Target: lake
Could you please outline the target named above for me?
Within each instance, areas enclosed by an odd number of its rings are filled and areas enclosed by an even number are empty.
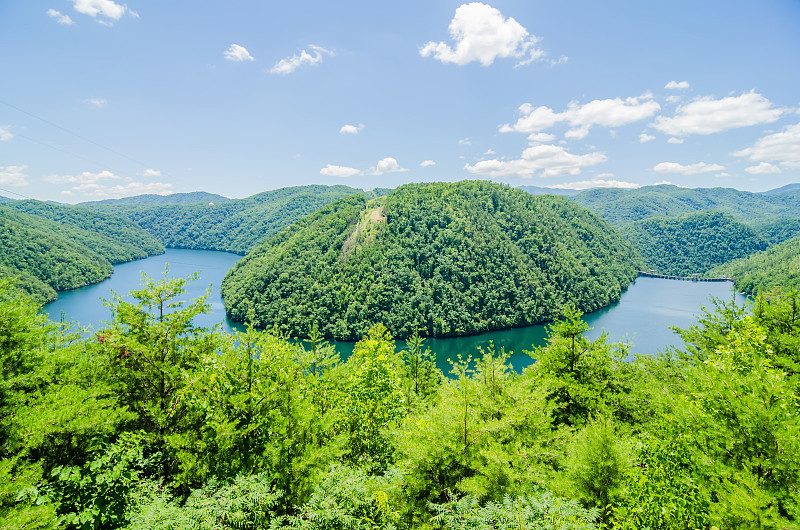
[[[727,300],[733,296],[739,304],[744,304],[747,298],[734,292],[730,282],[692,282],[639,277],[623,294],[619,302],[583,317],[593,329],[586,335],[592,340],[606,330],[611,341],[630,343],[632,353],[653,354],[672,345],[681,345],[681,339],[670,330],[671,326],[686,327],[693,323],[704,305],[710,308],[712,297]],[[98,331],[110,318],[110,312],[101,300],[112,298],[112,292],[122,295],[141,286],[142,272],[153,278],[162,277],[167,266],[171,277],[187,277],[199,271],[199,279],[187,285],[186,300],[202,296],[210,284],[213,289],[209,298],[210,313],[196,317],[196,324],[207,327],[219,323],[228,332],[243,328],[227,319],[219,290],[224,275],[241,256],[224,252],[170,249],[165,254],[115,266],[113,275],[103,282],[58,294],[60,299],[43,307],[53,321],[64,318]],[[546,325],[534,326],[491,332],[467,337],[428,339],[424,342],[437,356],[437,363],[444,371],[449,371],[447,359],[476,353],[478,347],[488,347],[491,340],[497,350],[514,351],[510,361],[517,370],[531,363],[531,358],[522,351],[545,344]],[[334,343],[339,352],[345,357],[351,354],[353,343]]]

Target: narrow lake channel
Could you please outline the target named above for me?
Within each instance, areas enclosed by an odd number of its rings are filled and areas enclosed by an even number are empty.
[[[692,282],[640,277],[626,291],[619,302],[583,317],[592,329],[587,335],[592,340],[606,330],[612,342],[625,341],[630,343],[632,353],[652,354],[671,346],[681,346],[681,339],[669,327],[688,327],[701,312],[701,306],[711,307],[711,297],[727,300],[734,296],[738,304],[744,304],[747,298],[734,292],[731,282]],[[111,298],[113,292],[124,296],[131,290],[140,288],[142,273],[154,278],[162,277],[167,266],[171,277],[187,277],[199,271],[199,279],[187,285],[186,300],[202,296],[211,284],[212,290],[209,300],[211,312],[197,318],[196,325],[210,326],[220,322],[224,330],[230,332],[242,327],[227,320],[219,289],[223,277],[241,256],[224,252],[170,249],[165,254],[115,266],[113,275],[101,283],[61,293],[58,300],[45,306],[44,311],[55,321],[63,318],[98,331],[110,318],[110,313],[101,300]],[[467,337],[428,339],[424,342],[437,356],[437,363],[445,372],[450,370],[446,359],[476,354],[478,347],[488,347],[491,340],[497,350],[514,351],[510,361],[517,371],[531,363],[531,358],[522,351],[545,344],[546,325],[534,326],[491,332]],[[344,358],[351,353],[353,343],[338,342],[334,344]],[[401,340],[397,347],[404,347]]]

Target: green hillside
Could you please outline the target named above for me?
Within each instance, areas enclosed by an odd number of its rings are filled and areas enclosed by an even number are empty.
[[[669,185],[656,185],[629,190],[612,188],[588,190],[570,198],[615,225],[620,226],[632,222],[654,217],[675,217],[703,210],[718,210],[729,214],[736,220],[747,223],[765,223],[779,219],[800,218],[800,198],[791,193],[762,194],[740,191],[729,188],[706,188],[690,189]]]
[[[222,286],[227,312],[234,320],[245,321],[250,309],[254,310],[256,326],[277,326],[294,335],[307,335],[315,324],[327,336],[342,339],[356,339],[377,322],[383,322],[395,337],[410,336],[415,329],[432,336],[461,335],[546,321],[556,317],[567,303],[574,303],[581,311],[591,311],[617,300],[634,276],[641,263],[632,247],[605,222],[566,199],[547,195],[534,197],[523,191],[483,181],[406,185],[381,198],[369,200],[362,194],[352,195],[328,205],[275,236],[239,262],[227,275]]]
[[[704,273],[715,266],[765,249],[767,245],[755,231],[726,214],[716,211],[703,211],[675,218],[652,218],[628,224],[621,228],[621,232],[642,255],[647,269],[653,269],[660,274],[687,276],[694,273]]]
[[[165,252],[164,247],[157,239],[130,221],[118,216],[81,207],[61,205],[30,200],[26,200],[3,204],[4,208],[54,222],[48,229],[88,248],[105,258],[112,263],[122,263]]]
[[[754,296],[761,289],[766,291],[778,286],[786,290],[800,288],[800,236],[774,246],[762,252],[740,259],[723,264],[709,271],[709,275],[720,275],[725,274],[734,279],[737,289]]]
[[[98,282],[110,276],[113,268],[109,261],[85,246],[60,233],[58,224],[31,215],[9,212],[5,209],[0,209],[0,247],[3,251],[0,255],[0,275],[7,277],[18,277],[18,287],[27,292],[39,303],[55,299],[55,291],[67,290]]]
[[[363,190],[342,186],[311,185],[285,188],[265,192],[243,199],[211,204],[146,206],[132,205],[96,205],[91,207],[107,212],[123,216],[136,223],[158,239],[167,247],[226,251],[244,254],[298,219],[315,211],[324,205],[350,194],[363,194]],[[375,195],[385,193],[389,190],[375,190]]]

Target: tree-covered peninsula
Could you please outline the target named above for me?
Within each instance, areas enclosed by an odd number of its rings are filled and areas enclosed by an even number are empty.
[[[348,340],[358,339],[375,323],[383,322],[395,337],[408,337],[416,331],[427,336],[463,335],[551,320],[570,302],[582,311],[592,311],[615,301],[635,276],[641,261],[636,252],[612,227],[583,208],[561,197],[533,196],[520,190],[482,180],[456,183],[408,184],[379,199],[353,194],[328,205],[275,236],[240,261],[227,275],[221,288],[228,314],[237,321],[252,319],[255,326],[275,326],[291,335],[308,336],[315,328],[326,337]]]
[[[780,287],[788,290],[797,289],[800,284],[800,237],[795,237],[765,250],[746,257],[725,263],[711,270],[709,274],[720,275],[724,274],[734,279],[737,289],[754,296],[761,290],[767,291],[775,287]]]

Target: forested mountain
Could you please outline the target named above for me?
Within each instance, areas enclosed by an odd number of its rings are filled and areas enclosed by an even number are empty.
[[[133,221],[157,238],[167,247],[226,251],[244,254],[298,219],[315,211],[324,205],[347,195],[365,193],[361,190],[340,185],[336,186],[311,185],[285,188],[260,193],[247,198],[211,204],[147,206],[131,205],[98,205],[92,207],[123,216]],[[377,189],[369,193],[370,197],[385,194],[388,190]]]
[[[129,261],[164,252],[163,246],[149,234],[129,221],[106,214],[78,208],[34,201],[16,201],[0,206],[0,266],[0,274],[5,277],[16,276],[20,287],[40,302],[56,299],[56,291],[66,290],[98,282],[110,276],[113,264]]]
[[[615,225],[621,226],[631,222],[654,217],[675,217],[703,210],[720,210],[730,215],[736,220],[747,223],[765,223],[779,219],[792,218],[800,218],[800,198],[791,193],[762,194],[740,191],[729,188],[702,188],[692,189],[682,188],[672,185],[657,185],[628,190],[611,188],[588,190],[570,198]]]
[[[762,192],[764,194],[780,194],[789,192],[794,193],[800,192],[800,183],[791,183],[780,187]]]
[[[180,193],[176,193],[168,195],[146,194],[116,199],[110,199],[80,203],[79,206],[116,205],[187,205],[213,202],[218,203],[230,201],[231,199],[221,195],[205,192],[199,192]]]
[[[307,336],[315,325],[326,336],[341,339],[356,339],[377,322],[383,322],[395,336],[407,337],[415,331],[432,336],[461,335],[552,320],[570,302],[583,311],[591,311],[617,300],[642,263],[634,250],[612,227],[583,208],[563,198],[548,195],[534,196],[520,190],[484,181],[467,181],[458,183],[408,184],[381,198],[370,200],[360,194],[345,197],[294,224],[245,257],[231,269],[221,286],[228,314],[235,320],[244,321],[252,309],[256,326],[276,326],[294,335]]]
[[[800,218],[794,218],[790,219],[781,219],[765,223],[761,223],[754,225],[755,230],[760,234],[763,239],[772,245],[777,244],[800,235]]]
[[[15,201],[14,200],[4,196],[0,195],[0,203],[11,202]]]
[[[533,195],[551,194],[556,195],[571,196],[580,193],[581,190],[552,188],[535,186],[520,186],[519,188]]]
[[[709,271],[708,275],[720,275],[725,274],[734,279],[736,288],[751,295],[757,294],[759,290],[769,290],[776,286],[788,290],[800,288],[800,237],[796,237],[773,246],[762,252],[743,258],[723,264]]]
[[[702,211],[684,216],[673,218],[652,218],[627,224],[619,230],[642,255],[646,269],[654,269],[657,274],[688,276],[694,273],[704,273],[715,266],[765,249],[767,245],[764,241],[754,230],[735,220],[730,215],[717,211]]]

